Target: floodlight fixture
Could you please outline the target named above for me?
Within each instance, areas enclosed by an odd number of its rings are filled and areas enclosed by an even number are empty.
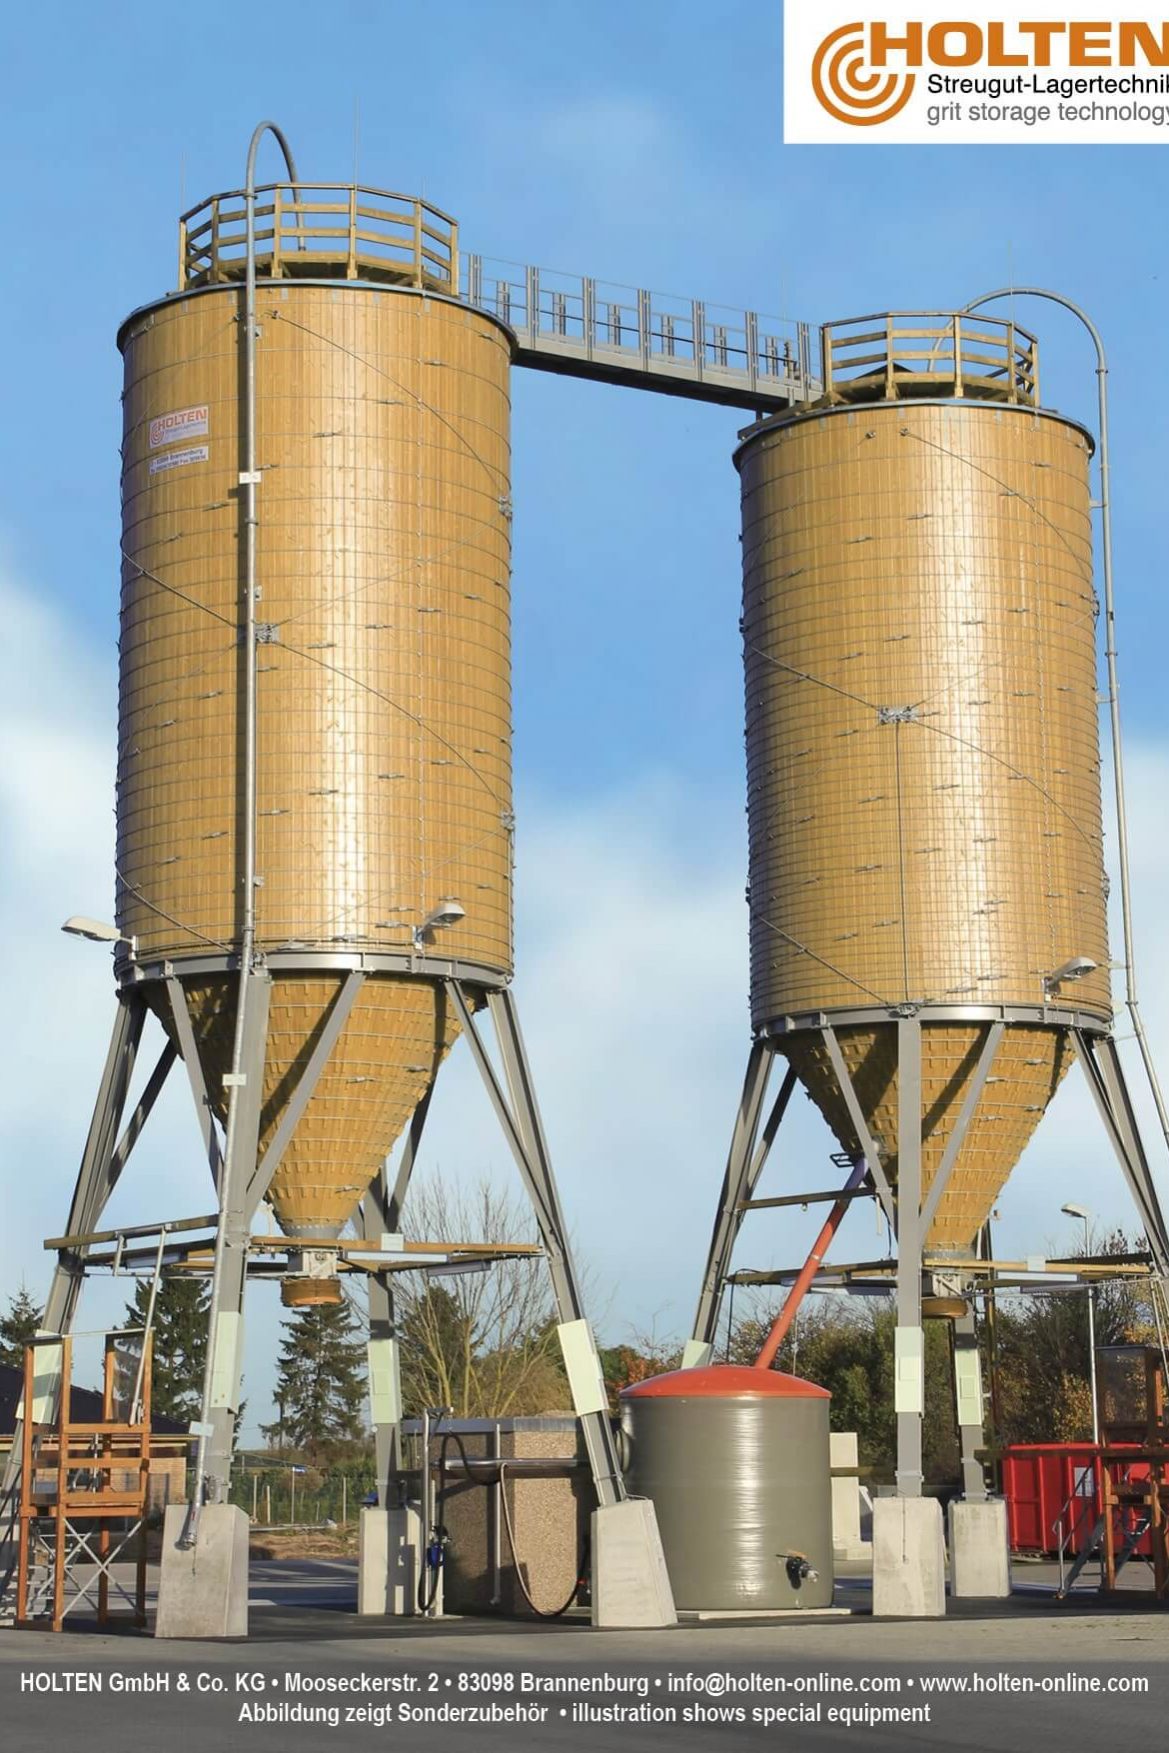
[[[1071,958],[1055,970],[1044,976],[1043,984],[1045,993],[1050,994],[1065,982],[1080,979],[1096,971],[1098,965],[1096,961],[1086,955],[1079,955]]]

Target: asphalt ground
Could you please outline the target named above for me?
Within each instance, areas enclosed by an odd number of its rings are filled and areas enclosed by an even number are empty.
[[[836,1598],[847,1614],[826,1618],[684,1622],[669,1631],[595,1631],[584,1618],[521,1624],[494,1619],[362,1620],[355,1616],[355,1566],[341,1561],[253,1561],[248,1642],[158,1643],[144,1634],[105,1634],[81,1621],[67,1633],[0,1631],[0,1749],[24,1753],[79,1739],[88,1753],[156,1752],[171,1736],[209,1753],[246,1748],[294,1753],[385,1744],[440,1753],[456,1749],[733,1749],[936,1749],[938,1753],[1060,1753],[1081,1748],[1110,1753],[1116,1743],[1164,1746],[1169,1705],[1169,1608],[1154,1607],[1146,1584],[1104,1606],[1093,1588],[1060,1605],[1053,1601],[1054,1567],[1016,1566],[1014,1595],[1006,1603],[953,1602],[941,1621],[874,1621],[864,1575],[843,1578]]]

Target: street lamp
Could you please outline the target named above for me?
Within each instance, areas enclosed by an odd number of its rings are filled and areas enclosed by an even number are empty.
[[[1067,960],[1058,968],[1045,975],[1043,981],[1045,995],[1051,996],[1061,984],[1083,978],[1097,969],[1098,964],[1092,958],[1079,954]]]
[[[63,933],[89,941],[105,943],[128,950],[132,957],[136,952],[136,940],[125,936],[116,926],[87,916],[75,915],[68,918],[60,928]]]
[[[416,948],[421,948],[433,941],[433,934],[437,931],[450,928],[460,923],[465,917],[465,909],[458,899],[453,897],[444,897],[436,908],[413,930],[413,941]]]
[[[1092,1431],[1094,1445],[1099,1443],[1097,1395],[1096,1359],[1094,1324],[1094,1286],[1089,1278],[1087,1282],[1090,1385],[1092,1408]],[[1084,1255],[1086,1259],[1090,1251],[1090,1225],[1091,1213],[1080,1205],[1069,1203],[1061,1207],[1062,1213],[1083,1222],[1084,1228]]]

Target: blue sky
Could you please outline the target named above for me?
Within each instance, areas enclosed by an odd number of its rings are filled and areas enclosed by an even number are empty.
[[[1166,620],[1161,574],[1166,438],[1167,158],[1156,149],[783,148],[780,143],[780,10],[774,4],[639,0],[616,15],[560,2],[308,7],[291,0],[278,14],[211,3],[196,10],[120,4],[24,9],[5,41],[3,310],[7,335],[0,578],[10,640],[0,826],[8,853],[0,887],[13,990],[1,1042],[0,1126],[8,1215],[0,1248],[0,1297],[21,1273],[41,1283],[40,1237],[60,1225],[103,1046],[109,978],[103,959],[57,937],[66,911],[108,912],[109,767],[114,733],[120,363],[113,338],[126,311],[172,287],[179,207],[240,182],[250,128],[265,114],[280,120],[309,179],[350,178],[357,108],[361,180],[427,196],[458,217],[468,249],[815,321],[893,307],[950,308],[1010,279],[1058,286],[1094,312],[1112,352],[1118,581],[1127,731],[1131,737],[1150,1020],[1167,1041],[1156,989],[1169,969],[1157,908],[1168,759],[1162,675]],[[607,1328],[686,1325],[746,1045],[745,880],[734,411],[519,372],[514,380],[515,616],[520,985],[566,1203],[597,1281]],[[1004,1217],[1011,1245],[1039,1247],[1058,1233],[1060,1198],[1078,1196],[1108,1219],[1128,1217],[1119,1184],[1069,1091]],[[1095,393],[1087,344],[1068,318],[1022,305],[1043,340],[1045,401],[1089,419]],[[458,1064],[432,1149],[450,1170],[505,1160]],[[142,1219],[177,1181],[185,1117],[164,1112],[158,1188],[125,1203]],[[829,1142],[808,1116],[797,1124],[800,1177],[816,1172]],[[780,1240],[756,1230],[750,1263],[798,1254],[801,1229]],[[206,1202],[201,1189],[167,1196],[187,1212]]]

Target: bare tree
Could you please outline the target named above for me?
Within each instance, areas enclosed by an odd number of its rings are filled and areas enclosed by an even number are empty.
[[[394,1288],[402,1346],[403,1395],[407,1411],[416,1412],[423,1406],[449,1405],[458,1417],[518,1416],[563,1409],[572,1404],[556,1333],[556,1320],[546,1264],[541,1257],[494,1260],[483,1270],[440,1275],[406,1273],[395,1275]],[[441,1242],[533,1243],[538,1237],[525,1203],[484,1178],[470,1188],[458,1188],[438,1171],[412,1186],[407,1208],[411,1236]]]

